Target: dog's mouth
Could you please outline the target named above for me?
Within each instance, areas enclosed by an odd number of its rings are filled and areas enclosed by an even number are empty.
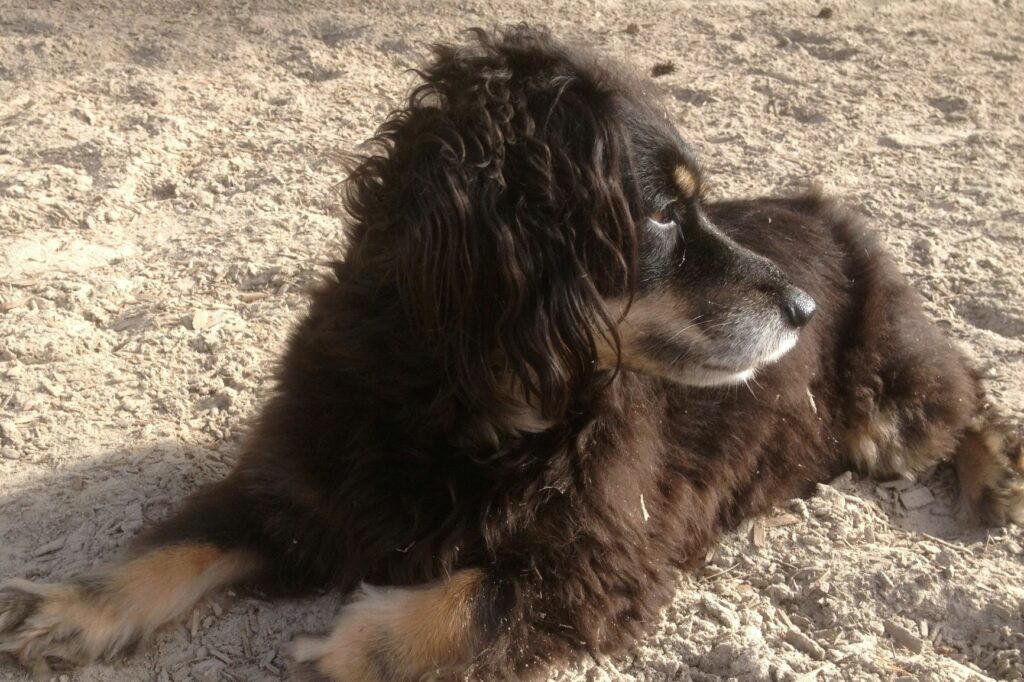
[[[642,299],[634,304],[619,330],[623,343],[621,355],[609,349],[604,358],[610,368],[617,362],[632,370],[664,377],[682,385],[703,387],[739,384],[753,380],[757,373],[778,362],[797,345],[802,327],[791,323],[778,306],[749,304],[703,312],[678,296],[664,293]],[[675,317],[669,315],[682,309],[688,314]]]
[[[776,363],[796,345],[799,337],[797,331],[789,330],[782,332],[766,330],[763,334],[739,340],[732,339],[724,343],[711,343],[703,356],[688,363],[679,363],[675,370],[677,380],[688,385],[701,386],[714,386],[744,383],[755,378],[757,372]]]

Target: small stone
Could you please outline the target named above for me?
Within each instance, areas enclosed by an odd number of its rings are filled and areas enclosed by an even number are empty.
[[[635,23],[629,23],[625,29],[625,33],[631,36],[635,36],[639,34],[640,30],[639,26]]]
[[[821,8],[819,12],[816,16],[816,18],[821,19],[829,19],[833,18],[834,14],[833,8],[825,6]]]

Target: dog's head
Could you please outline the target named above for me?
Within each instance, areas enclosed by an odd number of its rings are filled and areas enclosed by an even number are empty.
[[[471,47],[436,47],[434,60],[419,73],[423,82],[377,132],[375,151],[356,166],[348,183],[348,205],[354,224],[345,273],[397,298],[416,340],[466,402],[485,401],[511,389],[550,417],[563,414],[579,390],[610,370],[622,367],[697,386],[740,382],[790,349],[815,306],[809,296],[791,285],[775,265],[732,241],[709,221],[702,207],[703,178],[693,155],[664,114],[650,103],[642,85],[583,54],[564,48],[542,31],[520,27],[495,34],[476,30]]]

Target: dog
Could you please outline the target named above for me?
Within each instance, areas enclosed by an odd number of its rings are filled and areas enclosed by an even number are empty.
[[[849,469],[880,478],[916,475],[951,457],[966,502],[986,524],[1024,523],[1024,461],[1019,438],[986,400],[978,374],[929,318],[889,255],[855,215],[818,194],[712,202],[696,156],[657,104],[650,83],[596,57],[560,44],[542,29],[519,26],[495,31],[475,30],[464,45],[437,47],[405,104],[389,116],[347,178],[348,246],[290,340],[274,393],[254,425],[232,474],[191,496],[173,516],[143,533],[127,555],[87,575],[48,585],[13,579],[0,588],[0,650],[36,672],[120,657],[214,590],[242,583],[291,594],[331,586],[350,596],[330,634],[298,639],[293,650],[299,669],[317,678],[349,682],[408,681],[436,672],[478,679],[530,679],[580,655],[619,652],[643,632],[672,594],[677,572],[695,566],[722,532]]]

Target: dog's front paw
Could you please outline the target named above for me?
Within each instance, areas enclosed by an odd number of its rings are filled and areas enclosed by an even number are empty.
[[[394,680],[400,682],[419,678],[423,670],[409,670],[411,662],[402,654],[403,644],[396,641],[388,626],[386,609],[371,608],[373,598],[364,593],[344,609],[332,633],[323,638],[307,636],[298,637],[292,647],[292,656],[297,664],[294,670],[297,679],[310,682],[382,682]]]
[[[1012,523],[1024,526],[1024,441],[1008,428],[991,425],[978,432],[969,432],[961,444],[957,462],[962,495],[981,521],[992,526],[1002,526]]]
[[[480,571],[464,570],[454,574],[447,580],[413,588],[363,588],[343,610],[332,633],[324,638],[298,638],[291,653],[299,666],[299,679],[329,680],[335,682],[410,682],[419,680],[429,674],[449,674],[464,668],[478,643],[478,635],[473,623],[473,609],[482,579]]]
[[[101,606],[90,603],[87,586],[70,584],[37,584],[23,580],[13,580],[0,585],[0,652],[15,659],[26,668],[38,674],[76,667],[100,658],[109,658],[126,652],[138,642],[137,634],[108,621]]]
[[[991,482],[983,491],[976,508],[984,521],[992,525],[1001,526],[1013,523],[1024,526],[1024,452],[1017,451],[1016,457],[1012,457],[994,472]]]

